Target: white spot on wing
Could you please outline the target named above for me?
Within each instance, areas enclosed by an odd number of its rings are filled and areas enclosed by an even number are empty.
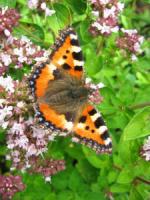
[[[111,139],[109,138],[108,137],[105,141],[105,145],[109,145],[111,143]]]
[[[60,59],[56,62],[60,65],[62,65],[66,62],[65,61],[64,59]]]
[[[78,39],[76,34],[70,34],[70,38],[76,40]]]
[[[100,126],[99,130],[100,132],[100,134],[102,134],[106,131],[108,130],[106,126]]]
[[[91,117],[92,121],[95,122],[97,118],[101,116],[99,113],[97,113],[92,116]]]
[[[77,128],[82,129],[84,129],[84,124],[82,123],[78,123],[77,126]]]
[[[73,127],[73,123],[72,122],[68,122],[66,121],[64,125],[64,129],[65,128],[70,131],[71,131]]]
[[[74,60],[74,65],[77,66],[83,66],[84,64],[84,62],[82,61]]]
[[[49,70],[52,72],[58,68],[53,64],[52,63],[48,65]]]
[[[71,48],[72,52],[76,52],[77,53],[81,51],[81,47],[76,46],[72,46]]]

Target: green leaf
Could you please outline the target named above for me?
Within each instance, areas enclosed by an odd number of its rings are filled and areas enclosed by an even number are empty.
[[[15,8],[16,4],[16,0],[0,0],[0,7],[3,6],[4,7],[8,6],[10,8]]]
[[[53,8],[56,12],[55,14],[49,17],[48,17],[47,21],[49,25],[49,26],[57,35],[58,30],[63,29],[70,24],[70,19],[71,21],[70,16],[71,18],[70,13],[67,7],[64,5],[60,3],[55,3],[54,5],[53,3]]]
[[[93,38],[92,38],[91,34],[87,31],[90,25],[90,22],[89,22],[85,20],[81,23],[80,27],[80,31],[81,37],[84,42],[91,42]]]
[[[71,8],[73,12],[75,12],[79,14],[83,14],[85,12],[86,8],[86,1],[82,0],[80,0],[80,3],[79,1],[71,0],[66,0],[66,1]]]
[[[85,146],[82,147],[82,148],[86,158],[88,160],[90,164],[96,168],[102,168],[107,167],[105,168],[109,167],[109,163],[110,161],[109,156],[111,155],[96,155],[96,153],[92,150]]]
[[[143,184],[138,184],[136,187],[136,189],[141,196],[144,200],[149,200],[150,194],[150,190],[149,185]]]
[[[116,171],[110,171],[108,175],[108,179],[107,177],[109,183],[111,183],[115,182],[116,178],[117,180],[118,172]]]
[[[6,155],[7,151],[7,147],[3,145],[0,145],[0,156]]]
[[[97,178],[98,174],[98,170],[97,170],[92,166],[90,164],[86,159],[81,159],[83,160],[79,160],[76,166],[79,172],[80,172],[80,176],[82,176],[86,182],[91,183],[91,182],[95,182]]]
[[[61,191],[59,194],[58,192],[57,199],[58,200],[73,200],[74,198],[74,194],[69,190],[65,190]]]
[[[56,190],[63,190],[67,188],[69,180],[68,181],[69,178],[70,173],[69,175],[68,170],[68,169],[66,170],[61,172],[52,177],[52,185],[55,189]]]
[[[14,29],[14,34],[19,37],[23,36],[27,36],[31,41],[39,45],[43,46],[45,35],[44,37],[44,32],[42,28],[39,26],[35,24],[27,23],[19,23],[21,24]]]
[[[122,170],[119,175],[117,179],[117,183],[124,184],[126,184],[132,182],[132,181],[134,177],[134,171],[132,170],[133,168],[133,166],[127,166],[123,169]]]
[[[73,171],[70,175],[69,180],[69,185],[68,185],[71,190],[76,191],[83,185],[83,180],[78,172],[79,171],[74,170]]]
[[[138,191],[137,192],[136,188],[132,188],[130,192],[129,199],[136,200],[144,200],[144,198],[142,198],[142,197]]]
[[[89,192],[84,196],[84,200],[105,200],[105,198],[102,193],[98,192]]]
[[[110,187],[110,191],[114,193],[124,193],[129,191],[130,189],[130,184],[116,184],[118,183],[114,184]]]
[[[124,130],[123,137],[124,140],[132,140],[149,135],[150,131],[150,122],[149,124],[150,118],[150,107],[147,107],[145,108],[141,111],[136,114],[129,123]]]
[[[14,199],[16,200],[20,199],[29,200],[37,199],[36,200],[46,199],[44,198],[47,197],[51,192],[51,184],[49,183],[45,183],[44,178],[41,176],[36,174],[34,175],[30,175],[26,173],[20,175],[23,177],[23,182],[26,186],[25,190],[19,193],[17,193]]]

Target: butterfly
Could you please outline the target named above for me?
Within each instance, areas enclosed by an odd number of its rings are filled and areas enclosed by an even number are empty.
[[[29,84],[37,106],[36,111],[36,115],[40,122],[49,129],[54,130],[65,132],[69,132],[73,134],[73,141],[86,145],[93,149],[98,153],[111,153],[112,149],[112,142],[110,136],[109,138],[108,129],[100,113],[88,99],[88,95],[90,94],[90,90],[85,85],[85,81],[84,64],[82,52],[77,35],[72,27],[67,27],[65,30],[61,31],[58,38],[53,46],[53,50],[48,61],[44,63],[42,63],[34,69],[29,79]]]

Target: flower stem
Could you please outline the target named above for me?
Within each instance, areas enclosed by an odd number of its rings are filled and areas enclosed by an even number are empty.
[[[150,185],[150,180],[146,180],[138,176],[136,177],[135,177],[133,182],[137,181],[137,180],[142,182],[148,185]],[[123,169],[121,167],[114,165],[113,166],[116,170],[121,171]]]
[[[137,109],[143,108],[149,106],[150,106],[150,102],[143,102],[145,103],[136,104],[138,105],[133,105],[129,106],[129,108],[134,110]]]

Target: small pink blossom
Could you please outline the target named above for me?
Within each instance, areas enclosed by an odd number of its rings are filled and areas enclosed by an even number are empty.
[[[23,101],[21,101],[17,103],[17,107],[22,108],[26,105],[25,104]]]
[[[16,141],[16,142],[18,146],[19,147],[25,149],[29,148],[28,147],[29,139],[25,136],[27,135],[21,135]]]
[[[47,7],[46,1],[42,1],[42,2],[39,0],[28,0],[28,7],[31,9],[37,9],[39,11],[44,11],[45,12],[45,16],[50,16],[54,14],[55,14],[55,10],[52,10]]]
[[[129,53],[130,55],[131,53],[131,58],[133,61],[137,60],[137,55],[141,53],[142,51],[141,46],[144,40],[144,37],[139,35],[137,31],[138,30],[133,29],[129,30],[121,29],[122,33],[123,33],[122,36],[119,37],[116,42],[118,47],[119,48]]]
[[[43,49],[42,50],[40,46],[37,46],[30,41],[27,37],[23,36],[19,39],[16,38],[12,36],[11,36],[6,40],[7,39],[0,40],[2,48],[0,50],[0,75],[7,71],[10,64],[11,64],[11,67],[17,68],[15,69],[21,68],[25,65],[23,64],[27,64],[29,65],[34,63],[37,62],[43,61],[43,62],[47,60],[50,53],[50,51]]]
[[[29,145],[27,151],[26,156],[29,157],[33,155],[36,155],[37,151],[37,150],[34,144],[30,144],[32,145]]]
[[[39,0],[28,0],[28,7],[31,9],[36,9],[38,6]]]
[[[18,25],[18,21],[20,17],[19,13],[14,9],[11,9],[7,7],[1,7],[0,10],[0,35],[3,37],[9,37],[11,33],[13,28]]]
[[[149,135],[143,146],[140,153],[141,153],[141,156],[145,158],[146,161],[150,161],[150,137]]]
[[[25,189],[25,186],[22,181],[20,176],[12,176],[14,175],[4,176],[0,175],[0,195],[2,198],[2,200],[7,200],[12,199],[16,192],[17,192],[21,191]]]
[[[14,87],[15,87],[14,83],[15,83],[10,76],[8,76],[5,78],[1,76],[0,77],[0,86],[1,86],[8,92],[13,93],[14,91]]]
[[[109,0],[111,1],[106,0],[102,1],[98,0],[93,0],[92,3],[94,7],[94,11],[91,12],[98,12],[96,21],[93,22],[90,27],[89,31],[95,36],[99,35],[99,34],[107,36],[114,32],[118,32],[119,31],[118,20],[120,12],[123,10],[124,6],[124,4],[119,2],[115,0]],[[110,3],[109,7],[107,4],[109,4]]]
[[[91,102],[97,104],[101,103],[103,101],[103,97],[101,95],[100,97],[99,89],[104,87],[104,84],[103,83],[95,84],[91,82],[93,81],[89,78],[87,78],[86,81],[86,87],[90,89],[91,90],[90,93],[89,97],[88,97]]]
[[[15,122],[14,123],[12,127],[9,131],[11,134],[23,135],[25,127],[24,124],[19,123]]]

